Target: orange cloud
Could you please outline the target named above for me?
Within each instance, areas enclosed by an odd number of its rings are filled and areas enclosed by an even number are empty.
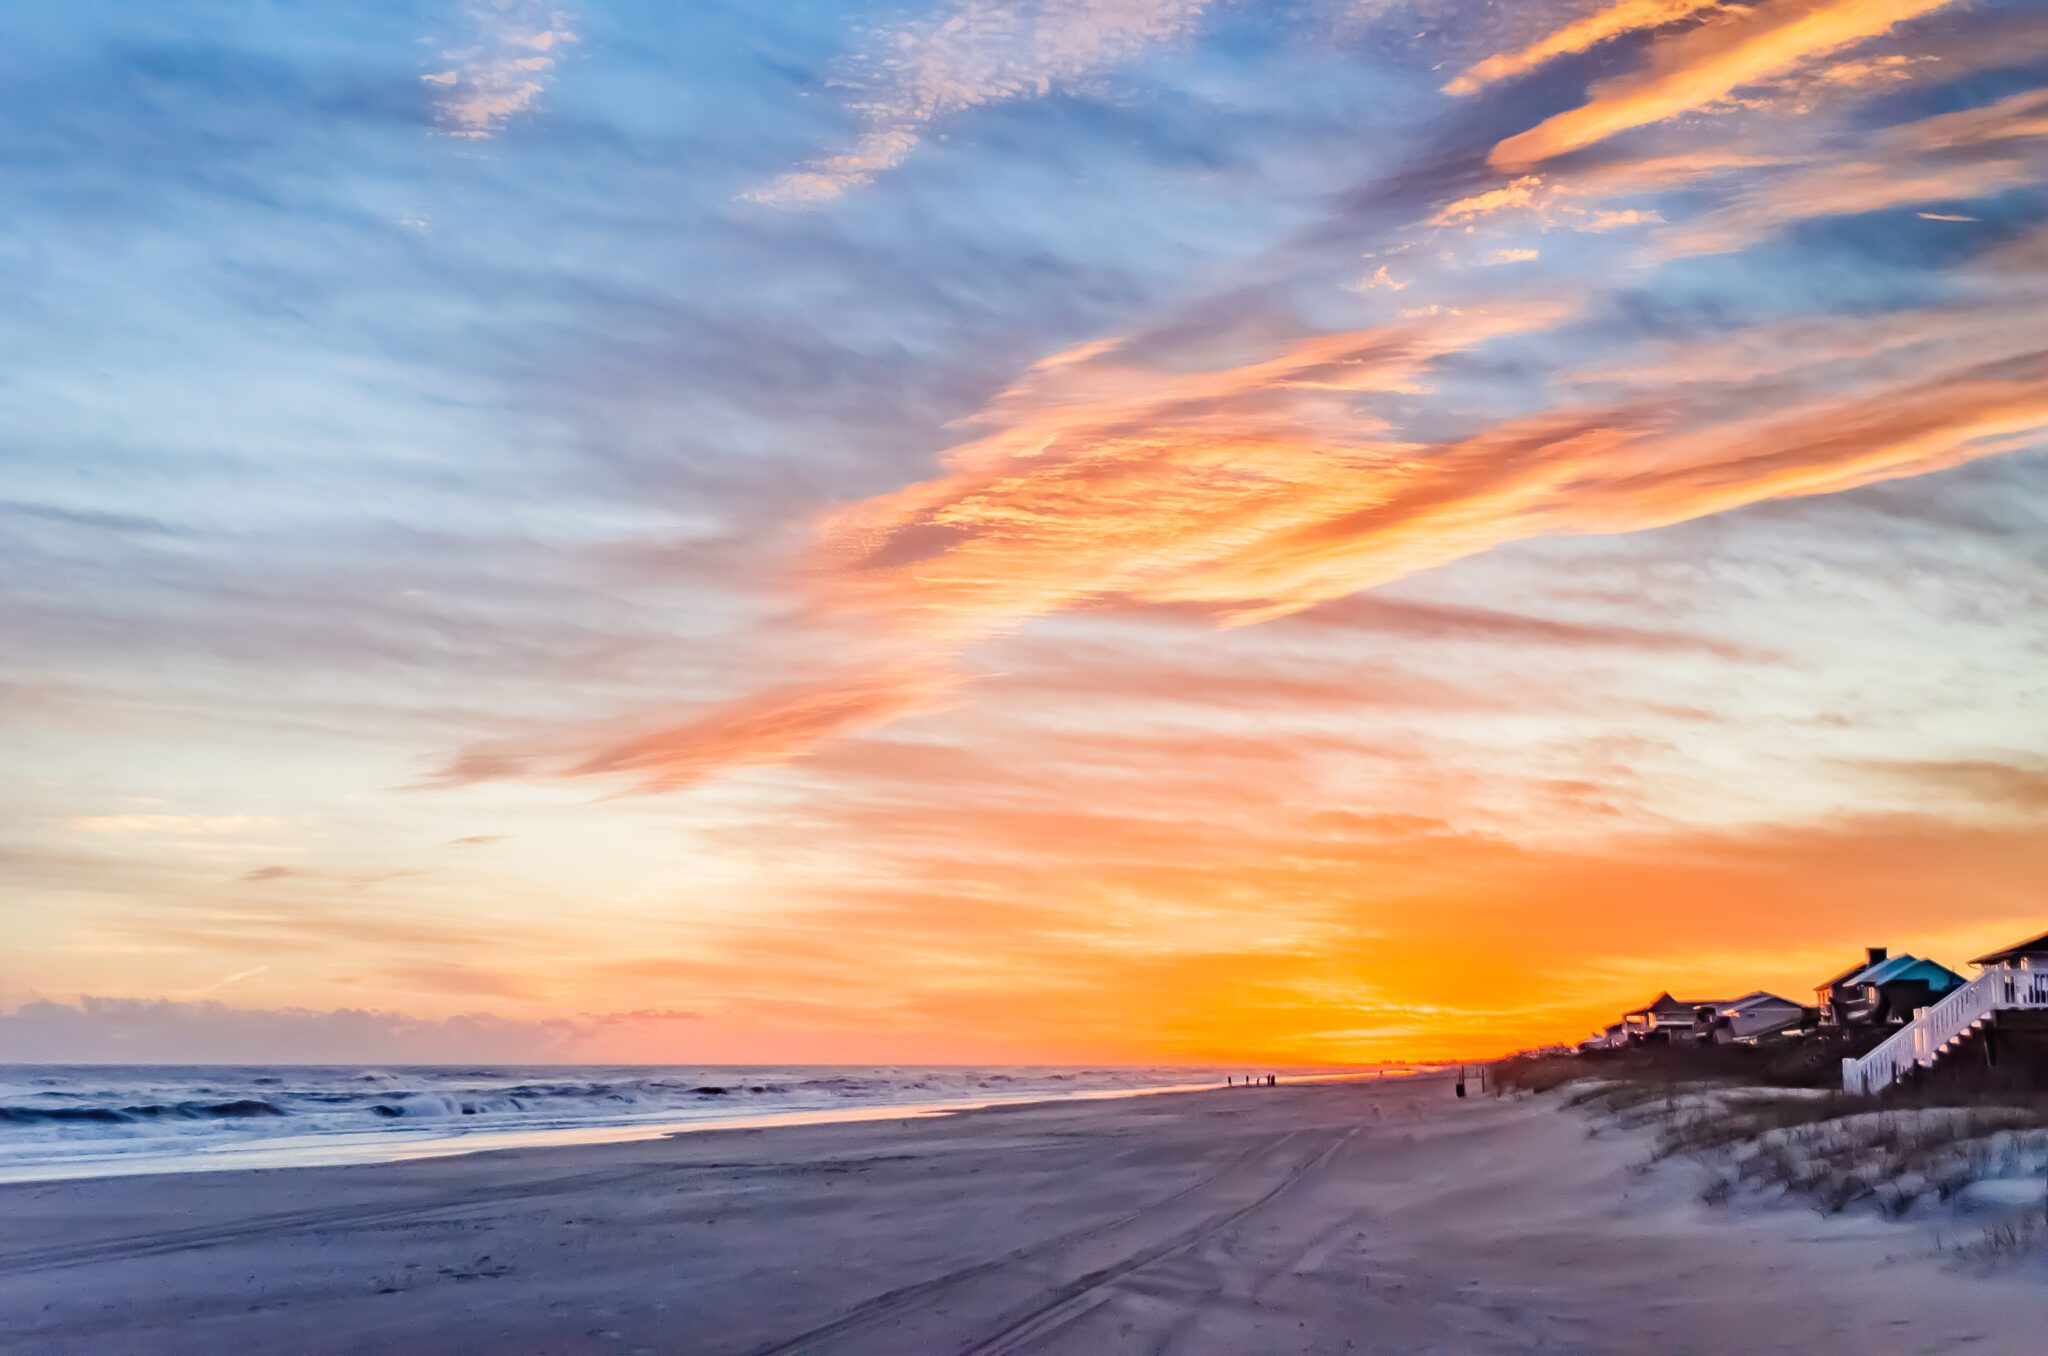
[[[731,767],[781,763],[803,755],[821,742],[909,716],[937,705],[963,678],[939,666],[903,662],[853,670],[813,681],[776,688],[705,708],[680,723],[609,722],[601,726],[558,729],[532,738],[499,740],[471,747],[436,777],[439,784],[459,784],[526,775],[574,777],[630,776],[646,791],[674,790]]]
[[[2048,397],[2027,380],[1956,370],[1937,383],[1824,399],[1782,414],[1689,430],[1666,428],[1674,412],[1661,398],[1551,412],[1508,421],[1462,442],[1423,447],[1390,438],[1356,395],[1408,387],[1436,357],[1556,317],[1542,307],[1305,340],[1269,361],[1203,373],[1147,371],[1098,359],[1035,374],[975,420],[995,430],[948,453],[948,475],[840,512],[828,525],[830,584],[843,605],[884,614],[915,634],[962,642],[1019,620],[1106,598],[1217,605],[1241,622],[1280,616],[1537,534],[1633,531],[1780,496],[1824,493],[2003,449],[2040,428]]]
[[[934,668],[898,667],[854,673],[820,682],[788,686],[730,702],[684,724],[636,734],[604,746],[566,771],[571,776],[629,774],[639,777],[647,790],[663,790],[685,785],[731,765],[784,762],[824,740],[897,719],[932,706],[961,681],[957,675]]]
[[[1496,145],[1489,159],[1497,167],[1514,173],[1554,157],[1598,143],[1621,132],[1659,122],[1715,104],[1742,87],[1888,32],[1900,22],[1946,7],[1953,0],[1767,0],[1717,23],[1662,41],[1652,48],[1648,70],[1598,84],[1586,102]]]
[[[1662,27],[1702,12],[1721,9],[1721,0],[1623,0],[1583,17],[1514,52],[1493,55],[1477,63],[1444,87],[1448,93],[1467,96],[1494,82],[1523,74],[1557,57],[1574,54],[1629,33]]]
[[[964,426],[980,434],[946,453],[944,475],[830,514],[811,579],[826,613],[856,624],[877,659],[834,677],[777,688],[650,728],[604,727],[473,749],[443,775],[456,781],[525,774],[635,777],[649,791],[689,785],[726,767],[788,761],[837,738],[932,708],[960,682],[943,658],[1040,616],[1095,606],[1195,606],[1238,624],[1279,618],[1511,543],[1542,536],[1619,533],[1672,524],[1771,499],[1827,494],[2016,449],[2048,433],[2048,353],[2029,319],[1991,324],[1977,308],[1930,312],[1833,348],[1772,330],[1718,340],[1734,378],[1775,376],[1731,419],[1727,404],[1685,399],[1686,382],[1644,371],[1620,399],[1510,417],[1461,440],[1425,444],[1395,436],[1378,412],[1384,398],[1422,391],[1441,360],[1479,345],[1552,327],[1571,312],[1562,302],[1522,301],[1293,341],[1270,356],[1214,368],[1127,356],[1155,345],[1099,342],[1045,359]],[[1829,394],[1807,394],[1807,377],[1828,365]]]
[[[1993,368],[1955,373],[1913,387],[1814,402],[1787,415],[1735,424],[1703,433],[1650,441],[1634,450],[1636,455],[1589,478],[1567,516],[1579,531],[1626,531],[1663,525],[1769,499],[1834,493],[1888,479],[1920,474],[2026,446],[2048,432],[2048,353],[2036,353],[2010,375]]]
[[[1249,601],[1265,596],[1233,578],[1233,561],[1300,527],[1384,502],[1419,473],[1412,446],[1389,437],[1366,397],[1417,390],[1434,360],[1501,336],[1550,326],[1569,311],[1557,302],[1527,302],[1300,340],[1273,357],[1205,372],[1148,368],[1117,361],[1115,350],[1036,369],[969,423],[991,431],[946,453],[947,475],[841,511],[825,523],[827,586],[845,607],[885,612],[914,633],[967,639],[1016,621],[1111,595],[1152,602]],[[1279,611],[1317,601],[1304,595]]]
[[[1429,227],[1462,227],[1469,229],[1482,219],[1506,212],[1527,211],[1542,228],[1594,232],[1661,223],[1664,218],[1652,209],[1587,207],[1575,200],[1610,198],[1620,194],[1668,189],[1746,169],[1761,168],[1786,163],[1784,157],[1724,148],[1655,155],[1576,168],[1570,176],[1521,175],[1502,186],[1452,201],[1435,212],[1426,223]]]
[[[1536,205],[1543,183],[1541,176],[1523,176],[1504,186],[1452,202],[1437,212],[1430,220],[1430,225],[1443,226],[1463,224],[1477,218],[1505,210]]]

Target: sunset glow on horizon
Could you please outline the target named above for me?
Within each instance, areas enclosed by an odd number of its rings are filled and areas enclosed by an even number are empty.
[[[2048,922],[2048,9],[2016,0],[1307,0],[939,0],[907,8],[458,0],[353,9],[56,7],[25,18],[11,77],[5,484],[0,499],[0,1058],[1337,1064],[1471,1058],[1579,1036],[1654,995],[1809,994],[1871,944],[1961,964]]]

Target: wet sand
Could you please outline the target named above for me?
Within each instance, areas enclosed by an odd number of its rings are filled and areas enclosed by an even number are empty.
[[[661,1141],[500,1152],[409,1163],[0,1185],[0,1352],[19,1353],[927,1353],[1718,1352],[2039,1353],[2048,1324],[2048,1288],[2017,1271],[1985,1276],[1944,1266],[1926,1228],[1789,1208],[1744,1212],[1704,1207],[1684,1163],[1640,1171],[1645,1146],[1625,1136],[1588,1137],[1586,1121],[1548,1101],[1454,1100],[1446,1082],[1429,1080],[1222,1090],[1108,1101],[995,1108],[935,1119],[695,1133]]]

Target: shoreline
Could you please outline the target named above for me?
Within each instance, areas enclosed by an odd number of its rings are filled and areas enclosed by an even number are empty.
[[[1214,1083],[1182,1083],[1054,1092],[1039,1090],[1015,1094],[815,1108],[711,1111],[687,1117],[652,1112],[641,1118],[525,1127],[493,1125],[464,1130],[461,1126],[314,1132],[236,1143],[209,1144],[182,1150],[145,1141],[142,1149],[14,1162],[0,1159],[0,1185],[246,1171],[273,1171],[408,1162],[506,1151],[634,1143],[723,1129],[772,1129],[942,1117],[1001,1107],[1084,1102],[1235,1089]],[[1382,1070],[1276,1075],[1279,1086],[1433,1076],[1441,1070],[1401,1066]]]
[[[1641,1134],[1602,1132],[1551,1097],[1454,1099],[1443,1077],[1284,1086],[1241,1097],[1190,1094],[999,1105],[948,1116],[777,1128],[324,1169],[110,1178],[0,1187],[11,1231],[0,1243],[0,1329],[33,1356],[120,1350],[450,1353],[862,1353],[1172,1351],[1180,1355],[1445,1351],[1623,1353],[1803,1352],[1847,1342],[1892,1356],[1953,1350],[2030,1356],[2048,1322],[2048,1293],[2033,1273],[1979,1273],[1942,1265],[1923,1230],[1861,1215],[1824,1219],[1804,1210],[1714,1211],[1683,1164],[1644,1166]]]

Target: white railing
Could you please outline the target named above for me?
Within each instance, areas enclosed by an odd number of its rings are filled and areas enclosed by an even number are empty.
[[[1916,1067],[1931,1066],[1949,1044],[1967,1033],[1998,1010],[2048,1008],[2048,970],[1998,968],[1987,970],[1931,1006],[1917,1010],[1914,1019],[1861,1059],[1843,1060],[1843,1088],[1851,1094],[1872,1095],[1895,1083]]]

